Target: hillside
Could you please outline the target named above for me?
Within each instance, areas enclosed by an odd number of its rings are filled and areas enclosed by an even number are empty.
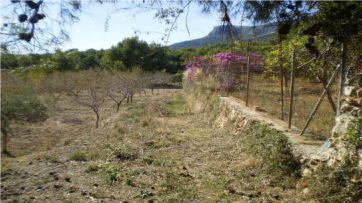
[[[272,38],[276,30],[276,25],[263,25],[259,26],[238,26],[234,27],[234,40],[239,39],[237,38],[241,35],[244,41],[249,39],[259,41],[264,41]],[[227,42],[227,32],[225,27],[221,26],[215,26],[212,30],[207,36],[197,39],[186,41],[181,42],[170,45],[171,48],[180,49],[188,47],[193,47],[195,48],[204,46],[209,44]]]

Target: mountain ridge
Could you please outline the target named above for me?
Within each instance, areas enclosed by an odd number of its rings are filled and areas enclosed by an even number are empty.
[[[276,25],[272,24],[265,24],[267,25],[253,26],[236,26],[232,28],[233,36],[233,40],[238,40],[241,35],[242,40],[263,41],[267,41],[273,37],[277,29]],[[226,26],[215,26],[206,36],[201,38],[190,40],[184,41],[170,45],[170,47],[177,49],[190,48],[196,48],[204,46],[210,44],[221,43],[225,43],[230,41],[227,36],[227,30]]]

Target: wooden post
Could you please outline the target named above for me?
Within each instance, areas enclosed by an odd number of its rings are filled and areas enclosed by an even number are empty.
[[[284,98],[283,81],[283,67],[281,59],[282,61],[282,42],[280,38],[280,35],[279,37],[279,51],[278,58],[279,66],[280,82],[280,87],[281,93],[280,91],[281,101],[281,120],[284,120]]]
[[[337,116],[340,115],[340,110],[342,101],[341,100],[342,95],[343,97],[343,92],[345,81],[346,75],[346,71],[347,53],[347,47],[345,43],[342,43],[342,61],[340,75],[339,90],[338,101]]]
[[[303,135],[308,127],[314,116],[323,100],[326,94],[328,89],[332,83],[333,80],[337,74],[337,71],[340,69],[341,65],[338,65],[330,79],[326,87],[323,91],[318,102],[317,103],[308,119],[300,135]]]
[[[245,99],[246,106],[248,106],[249,100],[249,96],[250,80],[250,55],[248,52],[247,59],[247,79],[246,83],[247,81],[246,88],[246,101]]]
[[[229,92],[230,80],[230,60],[228,63],[228,77],[227,81],[228,79],[227,84],[227,96],[229,96]]]
[[[294,91],[295,75],[294,71],[295,67],[296,48],[294,46],[292,56],[292,61],[291,78],[290,96],[290,106],[289,110],[288,125],[288,129],[291,129],[293,113],[294,101]]]

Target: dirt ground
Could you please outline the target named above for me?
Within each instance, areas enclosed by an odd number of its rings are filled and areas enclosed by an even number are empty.
[[[135,98],[135,102],[123,105],[118,114],[110,100],[102,108],[100,128],[93,128],[95,119],[91,110],[77,105],[67,96],[61,98],[58,111],[53,113],[47,121],[39,124],[14,124],[9,147],[12,157],[2,156],[1,185],[1,202],[196,202],[300,202],[294,198],[295,189],[287,184],[279,185],[263,171],[261,162],[247,153],[241,139],[214,128],[208,122],[207,113],[193,113],[182,96],[181,90],[162,90]]]

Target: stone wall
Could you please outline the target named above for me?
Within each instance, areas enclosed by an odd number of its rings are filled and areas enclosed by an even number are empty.
[[[342,103],[341,108],[340,115],[336,117],[336,124],[332,131],[332,136],[329,140],[329,145],[324,146],[321,154],[325,159],[327,161],[328,165],[332,166],[340,162],[347,157],[351,159],[358,159],[359,167],[362,171],[362,138],[361,134],[362,130],[362,88],[353,85],[347,85],[344,89],[344,95],[342,98]],[[352,132],[354,128],[358,128],[356,132]]]

